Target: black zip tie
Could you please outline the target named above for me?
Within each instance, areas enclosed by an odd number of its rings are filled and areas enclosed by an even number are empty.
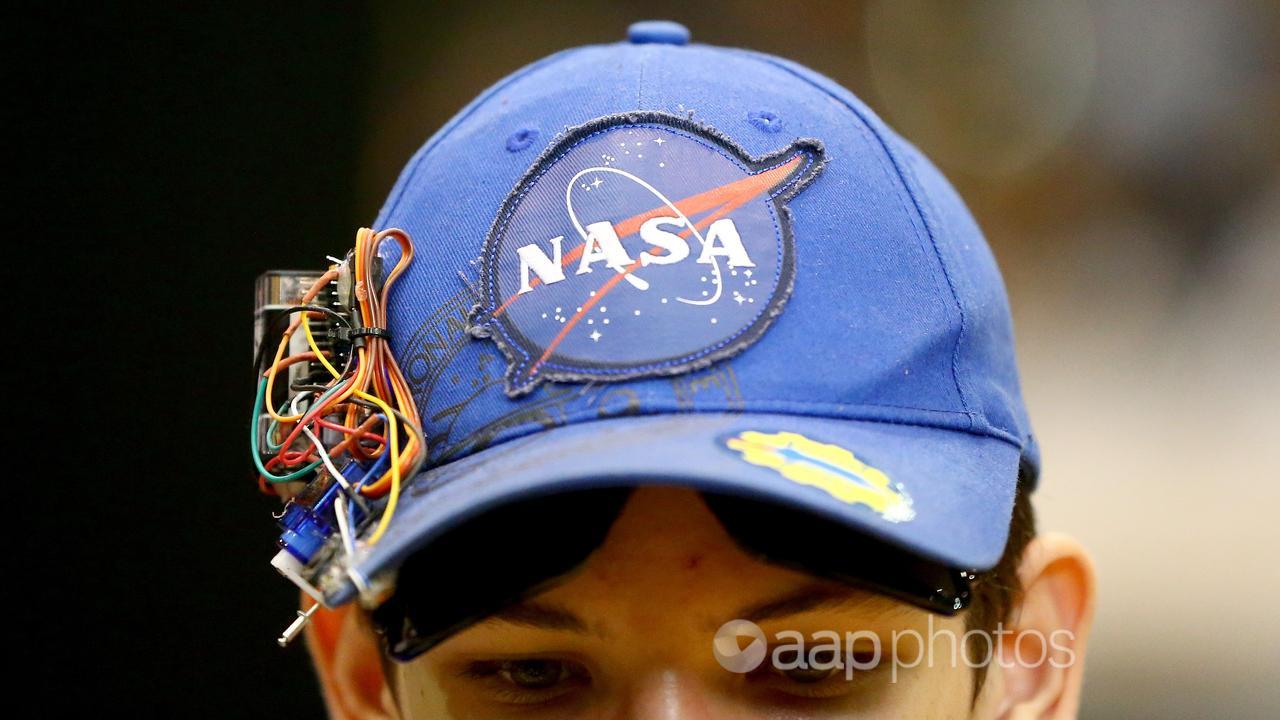
[[[378,327],[361,327],[353,328],[349,333],[349,337],[353,340],[364,337],[377,337],[385,340],[389,340],[391,336],[387,329]]]
[[[365,346],[365,337],[377,337],[387,340],[391,339],[389,331],[383,328],[375,327],[348,328],[344,327],[331,327],[328,332],[330,339],[352,342],[353,346],[359,348]]]

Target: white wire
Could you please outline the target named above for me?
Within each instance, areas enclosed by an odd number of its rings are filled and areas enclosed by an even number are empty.
[[[347,501],[344,494],[340,493],[335,497],[335,512],[340,534],[348,559],[351,559],[355,553],[354,541],[348,524]]]
[[[339,472],[319,439],[308,427],[302,426],[302,431],[311,441],[319,453],[324,464],[336,481],[349,492],[353,492],[352,488],[343,475]],[[292,415],[301,415],[300,402],[308,396],[299,393],[291,402],[290,409]]]
[[[340,533],[344,547],[349,557],[355,554],[355,546],[347,520],[346,496],[340,492],[335,499],[335,512]],[[351,486],[335,465],[318,437],[307,426],[301,426],[302,431],[314,445],[323,463],[331,475],[346,491],[351,492]]]
[[[309,428],[304,426],[302,431],[312,442],[315,446],[325,467],[334,478],[343,488],[349,492],[353,492],[349,483],[342,474],[338,471],[331,458],[319,439]]]

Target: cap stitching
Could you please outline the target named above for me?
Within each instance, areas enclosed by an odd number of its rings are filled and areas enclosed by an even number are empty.
[[[961,331],[957,337],[952,356],[953,372],[963,400],[969,393],[964,389],[968,382],[962,382],[961,377],[968,377],[961,367],[961,347],[965,341],[967,333],[967,317],[963,303],[960,299],[959,286],[965,279],[957,273],[955,277],[943,258],[935,240],[934,246],[944,273],[947,278],[962,321]],[[904,175],[904,181],[911,193],[912,182],[921,188],[920,196],[917,200],[923,220],[928,228],[931,218],[941,218],[941,213],[932,196],[927,193],[919,179],[915,166],[916,158],[909,154],[904,159],[901,170]],[[985,413],[985,408],[981,408],[977,413],[971,413],[975,422],[981,419],[981,424],[989,425]],[[910,182],[905,176],[910,176]]]
[[[865,115],[845,99],[840,97],[818,83],[768,55],[739,49],[731,50],[784,71],[827,95],[848,109],[874,137],[888,158],[923,224],[960,318],[960,328],[953,351],[951,366],[954,384],[965,413],[969,417],[971,426],[976,425],[976,413],[972,408],[960,379],[959,360],[960,347],[968,328],[966,312],[958,296],[955,283],[938,247],[935,233],[921,206],[920,200],[905,177],[901,163],[883,136],[868,120]]]
[[[645,75],[649,53],[643,51],[639,53],[637,88],[636,93],[636,104],[638,109],[645,109],[644,98],[644,87]]]

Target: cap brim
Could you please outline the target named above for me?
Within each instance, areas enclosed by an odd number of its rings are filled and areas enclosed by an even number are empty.
[[[958,431],[918,426],[791,415],[702,413],[617,418],[558,427],[510,441],[419,474],[402,492],[395,517],[380,541],[359,558],[352,569],[359,578],[377,578],[447,531],[495,507],[525,499],[576,490],[619,486],[676,485],[774,503],[833,520],[929,560],[958,569],[987,570],[997,562],[1004,548],[1016,488],[1020,450],[1002,439]],[[864,502],[841,499],[829,486],[792,480],[775,468],[750,462],[727,441],[744,433],[796,433],[813,442],[849,450],[858,460],[886,475],[898,494],[909,499],[909,512],[883,512]],[[356,590],[350,583],[327,593],[326,604],[337,605],[353,598]]]

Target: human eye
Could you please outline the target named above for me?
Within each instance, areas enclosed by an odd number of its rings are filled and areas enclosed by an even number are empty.
[[[785,699],[808,700],[819,700],[842,697],[857,691],[879,667],[875,653],[854,652],[847,662],[833,650],[815,650],[802,659],[794,654],[788,657],[788,652],[770,653],[768,657],[776,658],[778,662],[767,662],[752,673],[751,682],[769,694]],[[846,665],[852,668],[846,672]]]
[[[465,677],[479,684],[484,692],[497,702],[522,705],[533,705],[550,703],[568,696],[589,686],[591,679],[589,671],[580,663],[566,659],[534,657],[474,661],[468,664],[462,673]]]

